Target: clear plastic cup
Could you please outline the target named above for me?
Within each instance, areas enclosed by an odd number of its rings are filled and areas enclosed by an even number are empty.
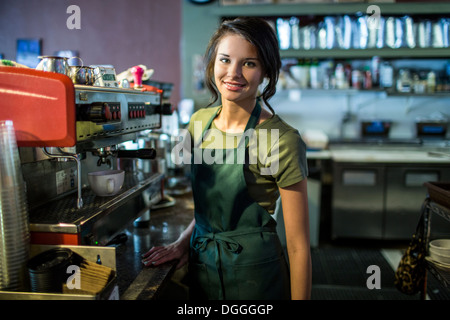
[[[21,166],[13,122],[8,120],[4,120],[0,122],[0,272],[0,290],[9,290],[16,291],[21,290],[25,287],[26,275],[26,264],[29,257],[30,236],[28,218],[28,211],[26,195],[26,191],[21,170]]]
[[[1,189],[16,185],[23,180],[21,175],[19,180],[18,172],[20,172],[20,162],[13,122],[9,120],[1,120],[0,124],[0,185]]]

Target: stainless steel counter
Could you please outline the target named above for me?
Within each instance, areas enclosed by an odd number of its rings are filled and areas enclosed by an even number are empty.
[[[79,251],[82,256],[95,261],[101,252],[101,263],[114,269],[116,275],[112,284],[100,297],[81,295],[21,292],[8,292],[0,291],[0,300],[6,299],[29,300],[70,300],[79,299],[83,300],[100,299],[109,299],[134,300],[148,300],[157,298],[166,284],[170,279],[175,270],[175,262],[169,263],[156,267],[144,267],[141,255],[154,246],[166,245],[176,240],[193,219],[193,207],[192,193],[174,197],[176,201],[175,205],[170,207],[152,210],[149,222],[145,227],[134,227],[133,221],[121,231],[127,236],[126,241],[109,247],[99,246],[71,246],[75,252]],[[45,246],[36,246],[41,252]],[[112,254],[111,258],[105,253]]]
[[[148,300],[157,298],[175,270],[175,263],[168,263],[164,265],[156,267],[146,267],[141,263],[142,257],[140,256],[154,246],[166,245],[176,240],[191,222],[194,214],[194,207],[191,193],[180,196],[174,196],[176,202],[175,206],[150,211],[151,216],[149,226],[142,228],[135,228],[131,222],[123,231],[128,237],[128,240],[124,243],[116,246],[117,279],[119,288],[119,296],[121,300]]]
[[[330,150],[330,159],[337,162],[382,163],[427,163],[431,164],[444,163],[450,163],[450,156],[447,157],[439,155],[437,149],[435,152],[426,150],[407,148],[399,148],[382,147],[378,148],[340,148],[338,149],[334,148]]]
[[[331,144],[327,150],[309,151],[307,153],[308,159],[313,159],[332,160],[336,162],[381,163],[402,163],[409,164],[413,163],[446,164],[450,163],[450,145],[445,141],[441,143],[403,144],[351,143],[341,143]]]

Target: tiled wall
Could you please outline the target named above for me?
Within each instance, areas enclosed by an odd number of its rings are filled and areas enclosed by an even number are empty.
[[[4,54],[5,59],[16,60],[16,40],[23,38],[42,38],[42,54],[51,55],[57,50],[78,50],[85,65],[98,64],[111,64],[115,66],[117,74],[141,63],[156,70],[152,78],[158,81],[175,83],[171,100],[176,104],[180,98],[180,80],[181,68],[180,49],[181,27],[181,0],[152,1],[140,0],[103,0],[99,1],[85,0],[2,0],[0,12],[0,53]],[[70,16],[66,11],[69,6],[76,4],[80,9],[80,29],[69,29],[66,24]]]

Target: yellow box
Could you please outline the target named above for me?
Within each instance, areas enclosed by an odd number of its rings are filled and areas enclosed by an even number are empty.
[[[364,3],[367,1],[357,0],[334,0],[335,3]],[[378,3],[378,0],[377,1]]]
[[[80,255],[87,260],[95,263],[100,256],[103,265],[113,270],[112,278],[107,284],[102,291],[96,294],[87,293],[83,294],[78,292],[73,294],[61,293],[26,292],[10,291],[0,291],[0,300],[119,300],[119,290],[117,282],[116,265],[116,252],[114,247],[88,246],[53,245],[30,245],[30,258],[40,253],[53,248],[68,248]]]
[[[221,0],[220,3],[222,6],[235,5],[242,5],[249,4],[249,1],[251,0]]]
[[[277,0],[275,1],[279,4],[302,4],[309,3],[307,4],[322,3],[333,3],[333,0]]]
[[[249,4],[272,4],[277,0],[249,0]]]

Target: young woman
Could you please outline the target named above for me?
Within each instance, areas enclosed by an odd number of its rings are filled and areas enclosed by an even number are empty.
[[[189,270],[192,282],[190,293],[194,298],[221,299],[309,299],[311,287],[311,268],[306,180],[307,172],[305,145],[297,131],[288,125],[276,115],[267,101],[274,95],[281,65],[277,38],[271,26],[260,18],[240,18],[223,22],[211,39],[206,54],[206,71],[207,85],[212,93],[214,102],[221,96],[221,106],[201,109],[192,116],[189,129],[194,146],[192,166],[192,185],[196,217],[176,242],[164,247],[154,247],[144,254],[143,264],[158,265],[174,259],[179,260],[178,268],[189,261]],[[286,258],[275,229],[276,223],[272,216],[279,195],[281,199],[285,228],[288,258]],[[259,87],[264,81],[265,87],[259,96]]]

